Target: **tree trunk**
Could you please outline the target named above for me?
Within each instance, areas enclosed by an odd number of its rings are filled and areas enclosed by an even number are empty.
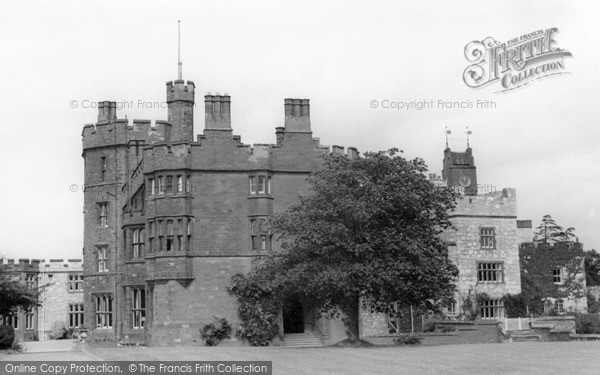
[[[345,309],[346,316],[346,320],[345,322],[347,330],[349,340],[355,342],[360,340],[359,328],[360,322],[359,301],[359,297],[357,296],[349,300],[347,305]]]

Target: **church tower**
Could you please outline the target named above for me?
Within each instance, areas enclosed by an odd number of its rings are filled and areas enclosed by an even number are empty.
[[[477,183],[476,168],[471,148],[469,146],[465,152],[452,152],[448,146],[444,151],[444,158],[443,163],[442,178],[446,180],[449,188],[464,190],[465,195],[477,195],[478,187]]]

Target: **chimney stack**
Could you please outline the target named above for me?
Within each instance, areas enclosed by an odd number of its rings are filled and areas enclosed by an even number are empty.
[[[347,154],[349,158],[354,158],[358,157],[358,152],[357,148],[350,146],[351,147],[347,147]]]
[[[281,145],[283,142],[285,128],[283,127],[276,127],[276,143],[277,145]]]
[[[294,99],[288,98],[284,99],[285,119],[285,132],[311,133],[310,118],[310,108],[309,99]]]
[[[211,95],[209,92],[205,97],[205,130],[231,130],[230,100],[230,96],[226,94],[224,95]]]
[[[343,146],[333,145],[332,148],[332,154],[344,155],[344,148]]]
[[[98,111],[99,109],[98,118],[98,123],[114,122],[117,118],[116,111],[116,102],[106,101],[98,102]]]

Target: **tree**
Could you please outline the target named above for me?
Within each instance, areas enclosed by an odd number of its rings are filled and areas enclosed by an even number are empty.
[[[586,252],[585,259],[586,284],[588,287],[592,286],[596,286],[600,285],[600,253],[599,253],[593,249]]]
[[[427,167],[422,159],[405,160],[396,148],[385,152],[366,153],[363,157],[350,158],[340,155],[326,156],[323,170],[311,174],[308,179],[309,193],[284,213],[275,216],[271,223],[272,229],[281,243],[281,249],[266,256],[248,275],[248,279],[258,280],[269,285],[268,289],[279,299],[297,298],[316,308],[323,314],[337,316],[342,310],[350,339],[353,343],[359,340],[359,308],[372,312],[395,313],[395,303],[401,306],[419,305],[428,300],[452,301],[455,289],[454,282],[459,272],[449,259],[447,249],[439,236],[443,230],[452,227],[447,213],[454,208],[457,194],[449,189],[436,187],[425,178]]]
[[[0,266],[0,316],[6,316],[15,311],[19,307],[25,308],[31,306],[36,305],[37,301],[37,294],[34,290],[29,290],[23,282],[9,279]],[[0,256],[0,264],[2,258]]]
[[[553,218],[549,215],[544,215],[542,219],[541,224],[535,229],[537,230],[534,234],[534,241],[539,243],[540,242],[545,244],[558,242],[562,242],[567,235],[563,227],[557,225]],[[569,235],[572,235],[573,228],[569,228]]]

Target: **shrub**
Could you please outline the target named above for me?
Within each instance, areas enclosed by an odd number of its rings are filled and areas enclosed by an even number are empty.
[[[6,349],[11,347],[12,346],[15,339],[15,334],[14,330],[12,326],[4,325],[0,325],[0,349]]]
[[[268,287],[256,281],[247,278],[240,274],[232,276],[231,284],[228,288],[229,293],[236,296],[238,303],[238,314],[240,318],[240,324],[236,332],[236,336],[247,342],[252,346],[268,346],[273,338],[279,334],[279,326],[277,322],[280,305],[276,300]]]
[[[411,335],[399,335],[393,339],[394,344],[399,345],[418,345],[420,344],[422,339],[419,337]]]
[[[200,332],[203,339],[204,339],[207,346],[216,346],[223,340],[229,338],[232,330],[231,326],[225,318],[216,318],[217,320],[214,324],[212,323],[207,324],[202,328]]]
[[[588,313],[599,313],[600,311],[600,301],[598,301],[592,293],[588,291],[587,296],[587,301]]]
[[[576,333],[581,334],[600,334],[600,315],[596,314],[575,314]]]
[[[51,329],[49,334],[49,338],[54,340],[65,339],[67,338],[68,332],[67,328],[64,322],[60,321],[56,321],[52,324]]]
[[[423,325],[423,332],[434,332],[436,329],[436,324],[435,320],[431,319],[428,319],[427,321],[426,319]]]
[[[16,340],[12,343],[12,344],[10,348],[13,352],[22,352],[23,350],[23,348],[20,343]]]
[[[527,316],[527,305],[524,296],[521,294],[510,295],[512,294],[505,294],[502,299],[504,304],[507,318],[516,318],[523,317]]]

